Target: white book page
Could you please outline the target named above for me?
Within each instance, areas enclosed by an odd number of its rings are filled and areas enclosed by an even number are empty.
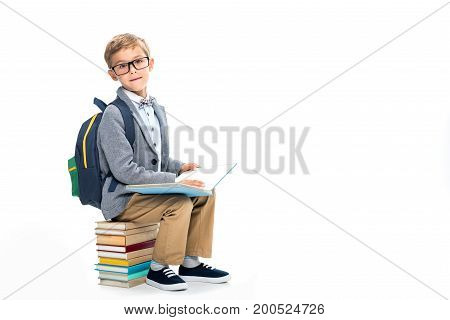
[[[185,172],[176,178],[175,182],[179,182],[184,179],[197,180],[203,181],[206,185],[200,189],[212,190],[214,187],[227,173],[231,169],[237,164],[230,164],[216,165],[215,171],[210,168],[203,168],[201,167],[194,170]]]

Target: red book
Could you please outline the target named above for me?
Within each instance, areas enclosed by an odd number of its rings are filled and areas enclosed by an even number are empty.
[[[119,246],[101,245],[97,245],[97,250],[103,251],[118,252],[126,253],[135,251],[143,249],[150,248],[154,247],[156,239],[153,240],[151,240],[134,244],[126,246]]]

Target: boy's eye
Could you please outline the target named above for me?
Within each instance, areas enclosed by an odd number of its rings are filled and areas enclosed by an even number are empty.
[[[122,64],[118,65],[119,70],[120,69],[123,69],[127,67],[129,65],[125,64]]]
[[[138,63],[142,63],[143,61],[143,60],[141,57],[140,59],[136,59],[135,62]]]

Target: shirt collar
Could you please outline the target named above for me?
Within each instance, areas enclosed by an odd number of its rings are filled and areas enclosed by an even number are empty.
[[[141,100],[144,98],[140,96],[124,88],[123,87],[123,91],[130,99],[130,100],[139,105]],[[147,91],[147,95],[146,98],[148,98],[149,100],[150,97]]]

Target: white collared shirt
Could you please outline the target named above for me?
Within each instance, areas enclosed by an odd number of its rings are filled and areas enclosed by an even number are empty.
[[[155,114],[154,110],[151,104],[144,106],[144,108],[139,109],[140,101],[144,98],[130,91],[129,91],[124,88],[124,92],[130,99],[139,111],[139,114],[144,121],[145,125],[146,125],[151,137],[158,156],[158,171],[161,171],[161,133],[159,121]],[[151,99],[151,98],[147,93],[147,98]]]

